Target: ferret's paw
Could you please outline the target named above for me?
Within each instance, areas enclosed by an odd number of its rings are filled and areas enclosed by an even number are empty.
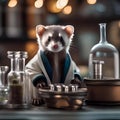
[[[38,83],[36,87],[37,87],[37,89],[46,87],[46,83],[44,82],[40,82],[42,83]]]
[[[82,86],[82,82],[78,79],[73,79],[72,81],[71,79],[71,84],[77,84],[80,89]]]
[[[85,88],[86,86],[84,82],[79,80],[80,79],[74,78],[76,79],[71,80],[71,84],[77,84],[78,86],[78,88]]]

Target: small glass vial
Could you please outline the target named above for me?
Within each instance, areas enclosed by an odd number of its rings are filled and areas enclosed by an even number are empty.
[[[55,86],[57,92],[62,92],[62,86],[58,84],[58,85]]]
[[[96,60],[100,61],[104,61],[103,70],[103,79],[106,78],[113,78],[118,79],[119,77],[119,54],[117,49],[116,48],[116,47],[109,43],[108,42],[106,38],[106,23],[101,23],[99,24],[100,26],[100,39],[99,43],[93,46],[90,52],[89,57],[89,78],[93,78],[94,71],[93,68],[94,68],[93,65],[93,61]]]
[[[50,87],[50,91],[54,91],[54,87],[55,88],[53,84],[50,84],[49,87]]]
[[[6,105],[8,101],[8,87],[6,77],[6,75],[5,75],[8,70],[8,66],[0,66],[0,106]]]
[[[69,92],[69,86],[66,85],[65,88],[65,92]]]
[[[103,68],[102,70],[104,62],[105,61],[93,60],[93,61],[93,79],[103,79]]]

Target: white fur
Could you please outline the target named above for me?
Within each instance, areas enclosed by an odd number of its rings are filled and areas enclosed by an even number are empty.
[[[74,34],[73,35],[74,31],[74,27],[70,25],[64,26],[57,25],[53,25],[47,26],[39,25],[36,27],[36,31],[37,39],[39,45],[39,49],[43,51],[48,50],[52,51],[53,52],[58,52],[64,49],[64,48],[60,42],[57,43],[59,47],[58,46],[58,50],[53,50],[52,47],[52,43],[50,43],[48,47],[45,47],[44,44],[46,35],[44,34],[46,30],[51,29],[51,32],[53,30],[54,32],[54,29],[58,29],[60,31],[60,35],[64,38],[65,42],[65,48],[68,53],[71,43],[72,39]],[[39,32],[42,28],[45,29],[45,30],[41,36],[40,37]],[[68,34],[65,30],[66,28],[70,29],[67,31],[69,32]],[[52,32],[51,35],[52,37]],[[70,34],[69,36],[67,35]]]

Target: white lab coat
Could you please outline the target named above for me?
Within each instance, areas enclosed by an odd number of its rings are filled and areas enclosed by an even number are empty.
[[[29,74],[30,75],[30,79],[33,80],[35,76],[42,74],[46,77],[48,85],[52,83],[51,82],[50,78],[47,73],[46,69],[45,69],[43,61],[41,57],[41,51],[37,51],[39,52],[30,60],[26,66],[26,70]],[[64,84],[70,84],[70,82],[73,78],[74,80],[74,74],[77,74],[75,73],[79,74],[79,69],[78,68],[70,56],[68,52],[68,55],[70,63],[68,67],[67,73],[65,77]]]

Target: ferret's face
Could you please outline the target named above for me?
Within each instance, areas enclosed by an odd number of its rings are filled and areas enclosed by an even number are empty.
[[[65,49],[69,42],[70,42],[68,37],[66,33],[62,31],[60,30],[62,29],[49,29],[45,31],[42,37],[41,42],[42,46],[48,50],[49,51],[54,52],[58,52],[64,49]]]
[[[61,26],[49,26],[45,28],[45,26],[43,30],[42,28],[37,30],[42,30],[41,31],[41,34],[40,31],[38,33],[38,38],[41,46],[39,47],[41,47],[45,50],[53,52],[59,52],[63,50],[64,50],[68,49],[66,48],[69,47],[71,42],[70,35],[65,29],[66,28],[62,28]]]

